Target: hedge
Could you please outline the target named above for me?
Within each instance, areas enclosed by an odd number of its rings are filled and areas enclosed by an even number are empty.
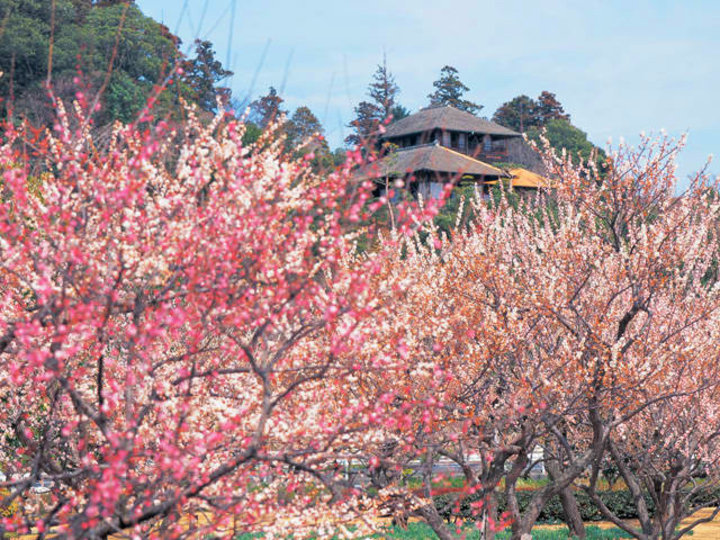
[[[449,521],[453,518],[473,519],[478,516],[473,514],[471,503],[480,500],[479,495],[471,495],[462,500],[458,509],[455,502],[457,495],[449,494],[443,494],[432,497],[436,507],[444,519]],[[611,512],[621,519],[634,519],[638,517],[634,501],[630,492],[626,490],[618,491],[599,491],[598,495]],[[587,494],[582,491],[574,491],[582,520],[587,522],[600,521],[605,519]],[[564,522],[564,513],[559,496],[555,496],[546,505],[541,512],[537,522],[550,524]],[[521,491],[516,494],[521,513],[525,511],[533,495],[534,491]],[[507,510],[507,503],[505,493],[496,493],[499,514]],[[716,490],[701,498],[695,498],[695,503],[720,499],[720,491]],[[644,494],[649,513],[653,515],[655,505],[649,494]]]

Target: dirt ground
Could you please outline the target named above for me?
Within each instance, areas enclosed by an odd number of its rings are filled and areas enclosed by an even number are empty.
[[[720,540],[720,515],[717,515],[713,521],[699,525],[694,529],[692,535],[687,537],[693,540]],[[698,512],[690,520],[690,518],[682,522],[684,526],[693,520],[701,517],[710,515],[712,513],[712,509],[705,509]],[[585,525],[594,525],[603,528],[616,528],[615,524],[608,522],[592,522]],[[553,528],[557,526],[547,526],[547,528]],[[544,528],[543,525],[537,528]]]
[[[717,515],[713,521],[700,525],[693,530],[692,540],[720,540],[720,515]],[[699,517],[711,515],[712,509],[704,509],[695,514],[694,518],[696,519]],[[687,520],[682,523],[687,523],[692,520]]]

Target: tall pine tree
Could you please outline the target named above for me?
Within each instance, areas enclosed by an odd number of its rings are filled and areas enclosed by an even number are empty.
[[[250,120],[259,126],[263,129],[276,120],[282,115],[288,112],[281,108],[283,102],[283,98],[279,96],[276,89],[270,85],[268,94],[257,99],[250,106]]]
[[[376,104],[368,101],[361,101],[355,108],[355,119],[349,123],[349,127],[353,128],[353,132],[345,138],[345,143],[349,145],[360,145],[372,138],[377,132],[382,116],[382,111]]]
[[[345,140],[346,144],[356,145],[368,140],[376,134],[380,123],[392,116],[393,122],[410,114],[402,105],[397,104],[397,97],[400,91],[394,77],[387,67],[386,57],[383,55],[383,63],[379,64],[368,87],[368,95],[371,99],[370,101],[364,100],[355,107],[355,119],[348,125],[354,130]]]
[[[232,76],[232,72],[225,69],[215,57],[211,42],[197,39],[195,43],[196,57],[184,62],[184,76],[183,80],[188,87],[192,101],[198,104],[202,109],[214,112],[217,108],[218,98],[223,105],[227,104],[230,98],[230,89],[226,87],[220,87],[216,85],[227,77]]]
[[[565,120],[570,121],[570,115],[565,112],[563,106],[557,99],[555,94],[548,91],[543,91],[538,98],[538,114],[541,120],[541,123],[544,124],[553,119]]]
[[[395,81],[394,77],[387,67],[386,57],[383,55],[383,63],[377,66],[376,71],[373,76],[373,80],[370,84],[368,94],[380,110],[383,120],[391,115],[396,105],[396,98],[399,92],[399,88]]]
[[[333,169],[333,157],[323,133],[323,127],[319,120],[307,106],[301,106],[296,109],[284,126],[286,137],[286,150],[297,158],[312,152],[314,156],[310,164],[316,172]]]
[[[446,65],[441,70],[440,78],[433,83],[435,90],[433,93],[428,95],[431,106],[452,106],[458,109],[475,114],[481,110],[483,106],[462,98],[469,89],[465,84],[460,81],[458,74],[458,70],[452,66]]]
[[[301,106],[296,109],[293,114],[284,126],[288,146],[293,147],[305,142],[314,135],[322,136],[323,132],[323,128],[320,122],[313,112],[306,106]]]

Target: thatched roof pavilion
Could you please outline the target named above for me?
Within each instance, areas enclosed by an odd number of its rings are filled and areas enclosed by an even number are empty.
[[[380,139],[389,140],[408,135],[430,132],[436,130],[482,135],[488,134],[497,139],[519,137],[521,134],[493,122],[476,116],[468,112],[457,109],[451,106],[436,106],[422,109],[416,113],[390,124]]]

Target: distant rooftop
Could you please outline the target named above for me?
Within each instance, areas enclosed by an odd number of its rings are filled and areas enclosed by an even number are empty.
[[[512,178],[510,182],[510,185],[515,188],[529,188],[533,189],[544,188],[552,188],[554,184],[551,180],[529,170],[521,168],[515,168],[508,171]],[[494,185],[498,183],[498,179],[486,182],[489,185]]]
[[[402,148],[389,154],[370,166],[362,176],[383,177],[402,177],[408,174],[423,171],[427,172],[491,177],[496,178],[509,176],[506,172],[488,164],[442,146],[434,144],[425,145]],[[367,174],[372,170],[373,174]]]
[[[382,138],[387,139],[431,131],[437,128],[444,130],[510,137],[520,137],[519,133],[485,119],[479,118],[472,114],[450,106],[435,106],[423,109],[411,115],[389,125]]]

